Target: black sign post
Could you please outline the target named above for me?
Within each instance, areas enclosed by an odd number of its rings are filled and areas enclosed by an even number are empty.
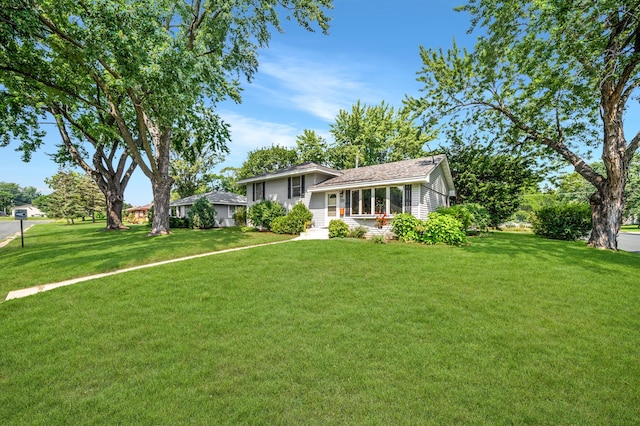
[[[16,220],[20,220],[20,224],[21,238],[22,246],[24,249],[24,237],[23,224],[23,220],[27,220],[27,210],[25,209],[15,209],[14,212],[14,217]]]

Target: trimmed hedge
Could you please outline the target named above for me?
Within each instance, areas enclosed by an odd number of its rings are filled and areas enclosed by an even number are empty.
[[[392,230],[396,235],[400,241],[409,242],[420,242],[426,244],[430,244],[443,243],[451,245],[457,245],[466,243],[466,236],[461,222],[451,215],[441,213],[433,212],[429,214],[429,219],[424,222],[408,213],[399,214],[394,217],[392,226]]]
[[[590,206],[586,203],[566,203],[547,206],[535,211],[532,223],[534,233],[548,239],[569,240],[574,240],[588,236],[592,228],[592,219]]]
[[[286,216],[278,217],[271,222],[271,228],[272,232],[282,234],[299,234],[305,230],[307,226],[312,220],[313,216],[309,209],[301,203],[296,203]]]
[[[329,232],[329,238],[344,238],[348,237],[349,233],[349,225],[342,220],[338,219],[334,219],[330,221],[328,228]]]

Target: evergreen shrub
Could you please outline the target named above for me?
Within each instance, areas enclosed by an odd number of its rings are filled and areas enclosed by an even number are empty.
[[[215,225],[216,214],[214,206],[204,196],[195,202],[189,210],[189,227],[193,229],[209,229],[214,227]]]
[[[329,238],[344,238],[348,237],[349,233],[349,226],[343,221],[339,219],[334,219],[330,221],[328,228],[329,232]]]

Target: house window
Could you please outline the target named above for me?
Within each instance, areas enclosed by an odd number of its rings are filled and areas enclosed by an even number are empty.
[[[365,215],[369,214],[369,216],[372,212],[371,201],[371,189],[363,189],[362,192],[362,214]]]
[[[389,192],[390,196],[389,197],[389,210],[390,214],[397,214],[403,212],[403,187],[390,187]]]
[[[358,190],[355,190],[351,191],[351,214],[354,215],[359,215],[360,213],[360,191]]]
[[[352,190],[347,197],[347,203],[350,203],[350,210],[348,215],[354,215],[389,214],[393,215],[405,212],[411,213],[411,197],[412,185],[402,186],[368,188],[360,190]]]
[[[253,201],[259,201],[264,199],[265,197],[265,183],[263,182],[257,182],[259,183],[254,183],[253,188]]]
[[[411,212],[412,202],[412,185],[408,184],[410,185],[405,185],[404,190],[404,212],[410,213]]]
[[[387,188],[385,187],[383,188],[375,188],[375,214],[387,214]]]
[[[233,216],[235,213],[238,206],[233,205],[229,205],[228,208],[228,218],[233,218]]]
[[[300,176],[296,176],[291,178],[291,191],[292,197],[299,197],[301,193],[301,178]]]

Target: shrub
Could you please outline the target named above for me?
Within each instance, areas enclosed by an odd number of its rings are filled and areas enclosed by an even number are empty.
[[[419,228],[422,223],[423,222],[409,213],[396,214],[392,223],[392,230],[399,240],[405,242],[411,242],[420,240]]]
[[[329,232],[329,238],[346,238],[349,233],[349,226],[343,221],[339,219],[334,219],[330,221],[328,228]]]
[[[386,244],[387,242],[386,237],[383,235],[373,235],[370,240],[372,243],[379,244]]]
[[[424,227],[420,241],[426,244],[430,244],[443,243],[451,245],[458,245],[466,242],[466,235],[464,232],[462,223],[451,215],[433,212],[429,215],[429,219],[424,222]]]
[[[487,231],[488,228],[491,222],[490,212],[483,206],[477,203],[466,203],[461,205],[471,214],[471,219],[470,228],[480,231]]]
[[[276,218],[285,215],[285,210],[283,206],[276,201],[268,200],[263,200],[250,207],[247,213],[247,217],[252,225],[268,229],[269,231],[271,228],[271,222]]]
[[[196,229],[206,229],[213,228],[215,225],[216,212],[214,207],[204,196],[195,202],[189,210],[189,227]]]
[[[307,207],[300,203],[297,203],[289,212],[286,216],[276,217],[271,223],[271,232],[282,234],[299,234],[305,230],[308,224],[310,224],[312,218],[312,214]]]
[[[567,204],[559,204],[543,207],[536,211],[533,220],[533,230],[536,234],[549,239],[569,240],[573,240],[587,236],[591,229],[591,210],[589,204],[585,203],[569,203]]]
[[[358,227],[350,230],[347,237],[351,238],[362,239],[368,231],[367,227],[359,226]]]
[[[236,226],[242,226],[240,227],[246,226],[247,212],[246,207],[237,207],[235,211],[232,216],[232,217],[235,222]]]
[[[189,228],[189,218],[170,217],[169,222],[170,228]]]
[[[457,205],[450,207],[439,207],[436,211],[436,213],[449,215],[459,220],[462,224],[464,231],[486,231],[491,221],[490,215],[486,208],[476,203],[466,203],[464,204]]]

